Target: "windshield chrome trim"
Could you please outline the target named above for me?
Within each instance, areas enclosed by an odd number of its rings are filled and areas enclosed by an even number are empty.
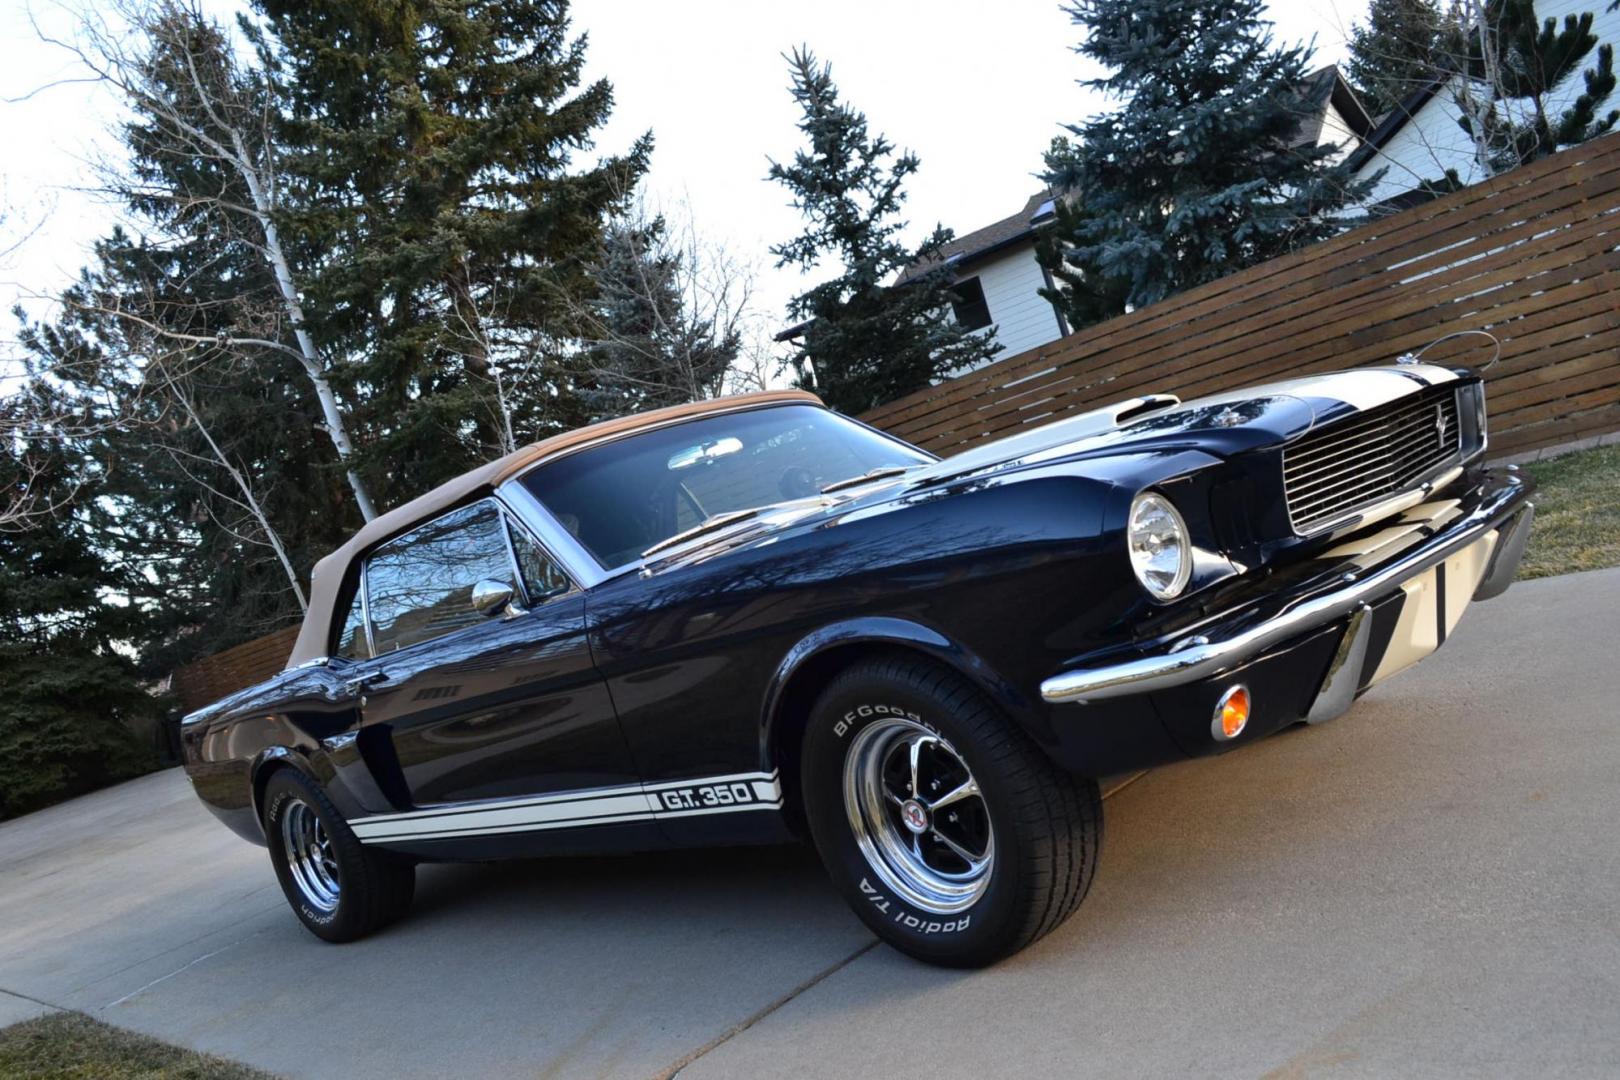
[[[369,566],[372,554],[368,552],[360,561],[358,588],[367,649],[366,660],[376,659],[377,655],[374,633],[371,620],[369,597]]]
[[[544,505],[521,483],[522,473],[505,481],[496,488],[495,495],[552,556],[575,584],[584,589],[591,588],[610,576],[576,538],[558,523]]]

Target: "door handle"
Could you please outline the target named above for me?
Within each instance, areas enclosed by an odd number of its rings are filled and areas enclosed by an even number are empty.
[[[373,671],[346,681],[343,685],[346,693],[351,696],[358,696],[368,687],[388,681],[389,675],[382,671]]]

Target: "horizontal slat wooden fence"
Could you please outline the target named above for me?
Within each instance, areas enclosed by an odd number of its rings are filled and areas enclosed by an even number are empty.
[[[1332,239],[1012,357],[868,412],[861,419],[944,456],[1037,424],[1149,392],[1171,392],[1187,398],[1283,377],[1390,361],[1455,330],[1488,330],[1502,340],[1501,360],[1488,371],[1492,453],[1499,456],[1620,429],[1620,141],[1616,133],[1424,205],[1372,222]],[[1490,343],[1474,336],[1443,344],[1426,353],[1424,360],[1479,365],[1489,357]]]
[[[176,669],[172,674],[171,685],[186,712],[197,709],[270,677],[284,669],[300,629],[294,626],[231,648]]]

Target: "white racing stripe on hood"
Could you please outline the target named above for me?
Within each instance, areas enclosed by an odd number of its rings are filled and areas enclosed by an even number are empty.
[[[1299,378],[1270,384],[1244,394],[1252,397],[1258,392],[1292,395],[1303,398],[1315,397],[1340,401],[1359,410],[1367,410],[1404,396],[1423,386],[1432,386],[1455,380],[1459,377],[1449,369],[1419,364],[1346,371]]]
[[[1185,401],[1177,411],[1271,396],[1291,396],[1299,399],[1314,398],[1339,401],[1360,410],[1373,408],[1423,388],[1457,380],[1459,376],[1448,368],[1419,364],[1344,370],[1243,387]]]

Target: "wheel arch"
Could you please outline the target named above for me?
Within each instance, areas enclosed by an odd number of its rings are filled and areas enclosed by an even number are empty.
[[[253,816],[263,834],[263,797],[269,781],[275,773],[285,770],[292,770],[300,773],[323,789],[327,786],[321,781],[317,771],[305,755],[294,748],[283,746],[271,746],[256,755],[250,768],[250,787]]]
[[[934,628],[911,619],[872,616],[843,620],[820,628],[799,640],[781,661],[768,684],[761,722],[761,756],[766,768],[778,769],[784,797],[784,811],[796,832],[803,829],[802,793],[799,786],[799,759],[804,731],[821,687],[851,665],[873,657],[896,654],[938,665],[969,680],[1011,716],[1018,717],[1026,706],[1016,689],[975,653]]]

